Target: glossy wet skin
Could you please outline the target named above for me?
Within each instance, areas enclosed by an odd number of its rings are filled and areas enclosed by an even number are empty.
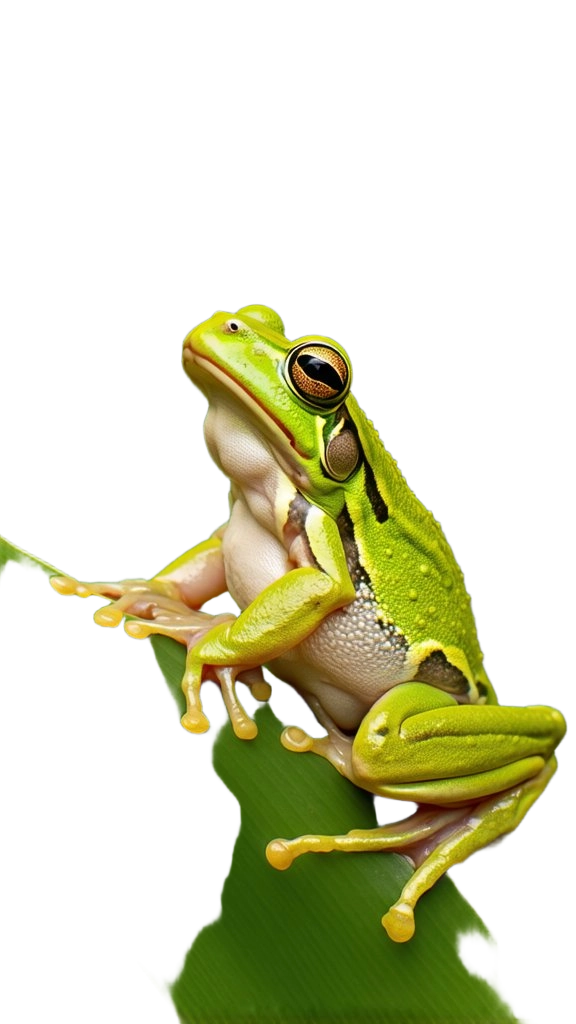
[[[237,736],[251,740],[257,731],[236,697],[236,678],[246,682],[260,700],[269,695],[261,674],[262,664],[294,686],[309,704],[328,735],[316,741],[298,729],[285,730],[282,743],[295,753],[311,751],[326,758],[354,784],[378,794],[424,805],[403,824],[347,837],[309,837],[273,841],[267,850],[271,865],[283,870],[302,852],[337,849],[392,849],[408,851],[416,872],[382,922],[393,940],[406,941],[414,932],[414,907],[419,897],[447,868],[516,826],[552,776],[556,763],[553,753],[566,728],[560,713],[548,707],[500,707],[486,673],[462,573],[437,521],[416,498],[350,392],[351,366],[343,347],[330,339],[315,335],[289,343],[277,313],[255,305],[232,313],[217,313],[188,334],[182,351],[185,370],[209,401],[204,437],[214,461],[230,480],[229,520],[150,580],[96,585],[60,578],[53,583],[63,593],[100,593],[115,600],[96,615],[102,625],[116,625],[124,613],[139,617],[127,623],[126,630],[137,638],[162,632],[187,646],[186,672],[182,683],[188,704],[182,723],[193,733],[208,728],[199,693],[206,678],[218,681]],[[226,589],[240,606],[240,616],[207,617],[195,609]]]

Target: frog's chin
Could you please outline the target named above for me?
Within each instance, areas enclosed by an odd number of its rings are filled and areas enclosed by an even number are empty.
[[[224,401],[241,407],[244,418],[253,423],[256,431],[267,439],[276,461],[281,469],[299,490],[308,491],[310,487],[310,479],[302,462],[309,462],[309,457],[298,448],[297,442],[292,434],[277,418],[258,402],[250,392],[230,374],[207,358],[193,351],[188,345],[183,348],[183,365],[187,375],[205,396],[212,407]]]

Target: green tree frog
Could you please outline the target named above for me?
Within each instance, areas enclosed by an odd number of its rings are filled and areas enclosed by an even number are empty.
[[[329,338],[315,335],[288,342],[279,314],[264,306],[248,306],[233,314],[219,312],[188,334],[183,345],[183,369],[209,400],[204,434],[211,456],[230,481],[230,515],[226,523],[151,579],[108,584],[81,583],[66,576],[51,579],[58,592],[110,597],[113,601],[94,615],[100,625],[115,626],[127,614],[126,631],[138,639],[157,632],[177,639],[188,647],[183,687],[188,706],[181,723],[193,733],[208,729],[199,694],[206,679],[218,681],[236,736],[251,740],[257,731],[235,694],[237,678],[247,683],[258,700],[270,696],[262,665],[297,689],[327,733],[316,740],[297,727],[285,728],[281,741],[291,752],[320,754],[354,784],[378,795],[417,802],[418,810],[402,822],[339,836],[308,835],[270,841],[266,853],[271,866],[285,870],[303,852],[395,850],[406,855],[415,869],[398,900],[381,919],[390,938],[401,943],[414,934],[414,908],[419,898],[449,867],[516,827],[556,770],[554,750],[566,731],[563,716],[552,707],[500,707],[485,671],[464,577],[437,521],[416,498],[351,393],[351,366],[344,348]],[[212,616],[200,610],[205,602],[228,590],[241,610],[239,615]]]

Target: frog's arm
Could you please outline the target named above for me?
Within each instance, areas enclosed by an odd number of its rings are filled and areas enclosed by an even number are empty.
[[[182,681],[182,689],[187,701],[187,710],[180,720],[183,728],[194,733],[205,732],[210,725],[202,709],[201,690],[207,668],[220,684],[223,698],[237,735],[250,740],[256,733],[256,726],[246,715],[235,689],[236,676],[245,673],[253,695],[263,700],[263,677],[252,675],[257,668],[293,647],[316,629],[330,612],[354,600],[357,594],[348,572],[338,528],[334,520],[320,509],[314,506],[306,516],[305,531],[315,564],[302,566],[292,569],[260,593],[235,621],[219,622],[193,640],[189,639],[186,669]],[[155,619],[152,623],[130,622],[124,628],[127,634],[136,639],[144,639],[152,633],[159,633],[179,639],[182,631],[180,626]]]
[[[286,869],[297,855],[310,851],[387,849],[410,854],[416,868],[398,901],[383,918],[384,927],[395,941],[406,941],[414,933],[414,908],[418,899],[448,868],[517,826],[547,784],[557,766],[554,751],[567,729],[562,714],[553,708],[540,706],[522,708],[493,705],[459,705],[453,697],[422,682],[402,683],[388,691],[366,715],[353,739],[328,724],[329,736],[315,741],[298,729],[285,730],[283,744],[296,752],[312,751],[325,757],[356,785],[381,796],[414,801],[425,806],[408,821],[376,830],[358,830],[341,837],[304,836],[293,840],[275,840],[268,849],[268,858],[275,867]],[[430,804],[446,809],[434,814],[435,839],[431,839]]]
[[[204,731],[207,725],[202,709],[199,693],[205,666],[234,666],[235,674],[259,666],[284,654],[313,632],[329,613],[355,599],[355,591],[347,567],[344,551],[336,523],[318,508],[311,508],[306,520],[306,534],[316,565],[295,568],[263,590],[236,620],[220,623],[212,628],[195,644],[189,648],[182,686],[187,700],[187,709],[181,723],[191,731]],[[166,631],[155,623],[127,623],[127,630],[132,635],[141,637]]]

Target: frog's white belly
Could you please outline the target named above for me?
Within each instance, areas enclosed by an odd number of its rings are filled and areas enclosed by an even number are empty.
[[[404,646],[388,634],[384,634],[367,605],[363,596],[344,608],[330,614],[312,634],[284,656],[271,664],[272,671],[302,692],[317,697],[322,707],[342,729],[356,729],[368,710],[385,691],[400,682],[406,681],[413,674],[413,669],[406,659]]]
[[[413,670],[406,661],[406,640],[392,628],[381,622],[378,607],[366,581],[358,580],[356,600],[344,608],[330,614],[310,636],[270,665],[272,671],[303,693],[316,696],[329,716],[342,728],[354,729],[372,704],[390,687],[409,678]],[[268,586],[297,566],[290,560],[283,544],[253,517],[242,496],[235,502],[223,542],[223,551],[229,592],[242,610],[246,608]]]
[[[290,563],[289,557],[284,547],[276,537],[253,517],[243,497],[238,497],[233,506],[231,516],[224,535],[222,547],[228,591],[243,611],[265,588],[284,576],[294,565]]]

